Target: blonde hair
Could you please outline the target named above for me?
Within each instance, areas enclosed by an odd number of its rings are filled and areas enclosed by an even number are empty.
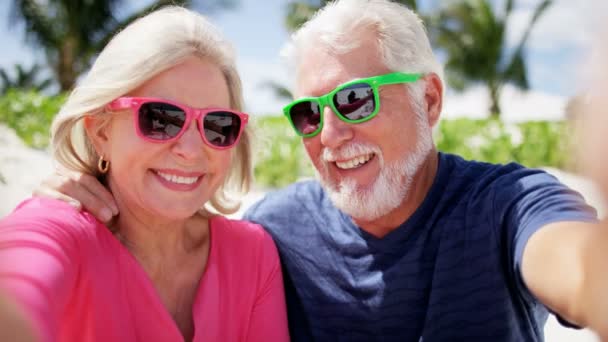
[[[97,169],[98,155],[88,138],[81,119],[86,116],[108,114],[105,109],[109,102],[132,91],[158,74],[179,64],[188,58],[193,56],[206,59],[217,65],[223,74],[229,88],[231,109],[242,111],[243,105],[241,81],[237,72],[233,48],[215,26],[202,16],[184,8],[169,6],[151,13],[135,21],[114,37],[98,56],[89,73],[73,91],[54,120],[51,128],[53,157],[65,168],[100,177],[100,173]],[[250,128],[246,127],[237,146],[233,150],[232,167],[223,183],[200,211],[206,216],[218,213],[226,215],[237,211],[241,203],[230,197],[232,191],[244,193],[249,190],[252,179],[251,135]]]

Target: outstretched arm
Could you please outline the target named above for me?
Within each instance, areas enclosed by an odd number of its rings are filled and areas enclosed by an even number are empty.
[[[538,298],[565,318],[582,326],[587,326],[598,332],[603,340],[608,340],[608,220],[605,219],[596,225],[576,222],[554,224],[543,229],[532,236],[524,253],[522,270],[525,281]],[[595,56],[596,60],[592,61],[588,92],[578,96],[578,100],[572,108],[575,117],[582,119],[579,125],[578,154],[577,160],[585,174],[595,182],[606,200],[608,196],[608,159],[605,150],[608,144],[608,98],[605,94],[608,87],[608,65],[606,61],[608,50],[605,40],[608,35],[608,30],[597,36]]]
[[[24,314],[12,300],[3,294],[0,297],[0,341],[25,342],[35,342],[35,337],[32,328],[27,320],[24,316]]]
[[[61,206],[48,207],[41,204],[41,200],[35,199],[24,203],[14,212],[0,221],[0,286],[22,312],[40,341],[55,341],[60,313],[68,302],[78,272],[79,256],[73,235],[69,232],[74,228],[66,228],[61,222],[66,219],[68,206],[58,202]]]
[[[530,239],[524,251],[522,263],[522,273],[525,282],[534,295],[555,312],[569,321],[580,326],[587,326],[601,334],[604,338],[608,337],[608,269],[607,265],[608,255],[608,223],[597,224],[580,222],[560,222],[548,225],[534,234]]]

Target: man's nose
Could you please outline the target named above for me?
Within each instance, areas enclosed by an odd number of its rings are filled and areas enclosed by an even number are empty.
[[[325,147],[332,148],[336,148],[343,144],[346,141],[352,139],[353,135],[352,124],[342,121],[332,109],[330,106],[325,106],[323,113],[323,117],[324,121],[322,131],[320,132],[321,138],[321,142]]]

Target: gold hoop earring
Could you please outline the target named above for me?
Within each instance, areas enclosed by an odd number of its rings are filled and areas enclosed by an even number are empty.
[[[97,166],[98,169],[101,174],[106,174],[108,171],[110,162],[106,160],[103,159],[103,156],[100,156]]]

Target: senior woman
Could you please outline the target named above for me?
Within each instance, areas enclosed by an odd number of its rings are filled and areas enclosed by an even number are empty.
[[[237,205],[226,194],[230,187],[246,190],[250,182],[251,157],[247,115],[239,111],[242,106],[241,86],[230,47],[217,30],[201,16],[182,8],[168,7],[143,17],[115,36],[100,54],[87,77],[75,88],[52,125],[54,158],[62,167],[98,177],[115,197],[120,215],[106,227],[87,212],[81,212],[64,202],[43,198],[28,199],[0,223],[0,284],[23,309],[34,331],[41,341],[284,341],[288,338],[281,270],[276,249],[270,237],[260,226],[247,222],[229,220],[221,215],[236,211]]]

